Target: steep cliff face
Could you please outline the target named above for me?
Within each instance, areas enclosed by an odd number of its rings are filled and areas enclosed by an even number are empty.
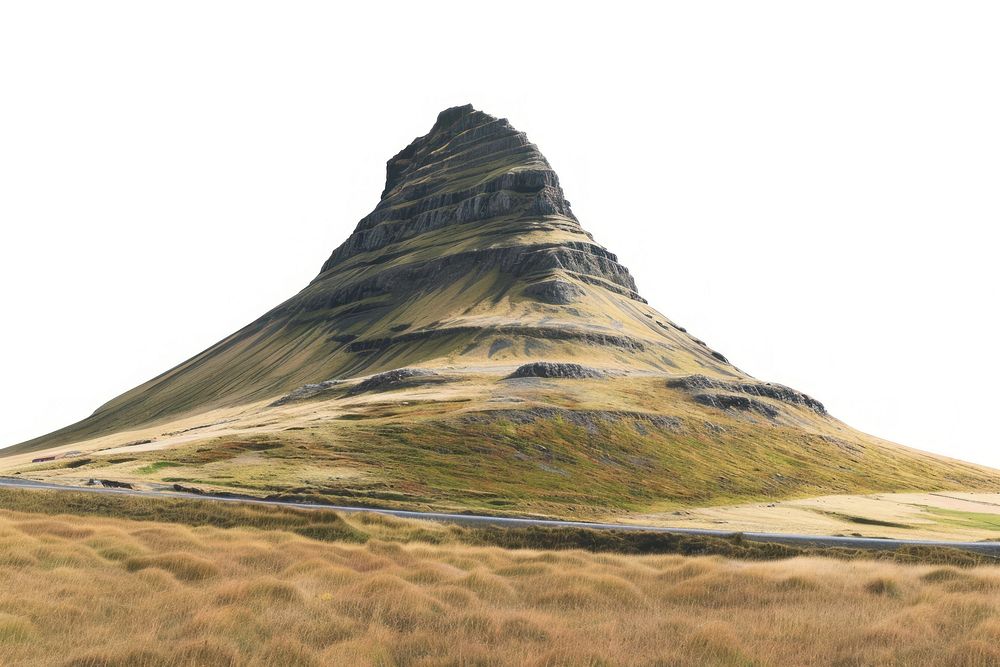
[[[536,146],[507,122],[465,106],[443,111],[428,135],[420,137],[388,162],[385,191],[374,211],[361,220],[348,240],[334,251],[304,295],[273,314],[281,315],[297,309],[309,312],[348,305],[372,298],[387,300],[442,289],[449,281],[497,273],[512,281],[524,281],[531,299],[533,285],[562,273],[584,283],[595,285],[644,304],[627,269],[583,230],[570,209],[556,175]],[[509,294],[509,289],[492,295],[495,301]]]
[[[381,200],[373,212],[361,220],[352,236],[332,254],[321,270],[321,276],[331,269],[343,268],[346,261],[365,252],[384,252],[396,244],[443,227],[506,217],[521,221],[549,217],[551,226],[559,226],[573,233],[584,235],[564,197],[558,178],[538,149],[504,119],[498,119],[466,106],[443,111],[428,134],[417,139],[387,163],[386,185]],[[519,227],[513,224],[508,231],[515,234]]]

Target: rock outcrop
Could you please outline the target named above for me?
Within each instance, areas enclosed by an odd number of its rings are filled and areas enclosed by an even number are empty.
[[[272,403],[270,407],[278,407],[292,402],[304,400],[312,398],[341,383],[339,380],[327,380],[319,383],[310,383],[297,388]]]
[[[666,386],[692,392],[703,390],[714,390],[767,398],[785,403],[804,406],[819,414],[826,414],[826,410],[822,403],[801,392],[779,384],[744,381],[738,382],[712,378],[702,375],[692,375],[684,377],[669,379]],[[713,403],[710,398],[714,394],[702,394],[701,402],[708,404],[729,404],[726,406],[741,409],[750,409],[749,404],[743,408],[739,408],[742,402],[723,397]]]
[[[745,412],[755,412],[773,419],[779,415],[778,409],[767,403],[746,396],[720,393],[702,393],[693,396],[694,400],[704,405],[724,410],[730,409]]]
[[[534,362],[520,366],[508,377],[512,379],[523,378],[550,378],[573,379],[590,379],[607,377],[607,372],[573,363]]]
[[[362,381],[351,390],[352,394],[387,391],[410,386],[447,381],[447,379],[434,372],[427,369],[413,368],[401,368],[376,374]]]
[[[529,297],[534,298],[542,302],[555,305],[566,305],[574,302],[582,298],[585,292],[582,288],[572,283],[560,280],[550,280],[529,285],[524,294]]]

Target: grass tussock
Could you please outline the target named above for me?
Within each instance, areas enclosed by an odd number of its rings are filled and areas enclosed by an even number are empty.
[[[319,510],[306,512],[289,508],[241,503],[163,498],[149,498],[35,490],[0,489],[0,509],[41,514],[116,517],[134,520],[223,528],[240,527],[289,530],[309,537],[331,541],[364,541],[366,535],[347,524],[339,514],[331,511]],[[86,530],[68,523],[55,524],[47,522],[53,525],[49,530],[64,531]],[[35,526],[34,530],[46,530]]]
[[[1000,566],[959,567],[866,560],[850,561],[802,556],[780,560],[744,560],[702,555],[620,553],[634,547],[594,542],[599,536],[569,533],[561,538],[526,530],[504,538],[490,529],[470,532],[374,516],[354,517],[343,524],[368,540],[320,541],[274,526],[285,511],[265,518],[227,504],[191,508],[193,520],[168,522],[150,517],[183,513],[183,507],[148,508],[146,499],[115,498],[144,517],[138,521],[90,513],[45,515],[1,505],[0,532],[0,664],[79,667],[205,665],[426,665],[459,664],[520,665],[712,664],[723,665],[825,665],[829,664],[990,665],[1000,662]],[[34,497],[20,500],[52,510],[59,499],[23,492]],[[408,540],[410,534],[436,534],[436,543]],[[293,528],[315,521],[285,517]],[[249,516],[252,528],[230,525]]]

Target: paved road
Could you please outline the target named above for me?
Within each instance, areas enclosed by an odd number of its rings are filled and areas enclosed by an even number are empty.
[[[626,524],[501,517],[482,515],[442,513],[345,506],[290,501],[219,497],[171,491],[151,491],[94,487],[76,487],[8,477],[0,477],[0,487],[28,489],[41,489],[149,497],[189,498],[203,500],[292,507],[302,509],[328,509],[346,513],[370,512],[403,518],[448,522],[469,525],[485,525],[515,527],[529,526],[586,528],[600,530],[643,531],[726,537],[734,535],[733,531],[691,528],[677,528]],[[1000,542],[968,542],[829,536],[758,532],[741,532],[743,539],[800,546],[881,549],[894,549],[904,546],[937,546],[961,549],[1000,558]]]

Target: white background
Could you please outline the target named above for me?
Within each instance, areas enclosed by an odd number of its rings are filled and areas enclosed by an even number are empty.
[[[997,226],[1000,209],[1000,23],[995,2],[604,3],[590,10],[581,3],[225,3],[199,2],[5,2],[0,7],[0,292],[2,296],[0,444],[12,444],[82,418],[103,402],[216,342],[303,287],[379,198],[387,159],[430,127],[441,108],[469,102],[526,130],[557,170],[581,223],[628,266],[652,304],[756,377],[785,383],[814,395],[850,425],[913,446],[1000,467],[997,430]]]

